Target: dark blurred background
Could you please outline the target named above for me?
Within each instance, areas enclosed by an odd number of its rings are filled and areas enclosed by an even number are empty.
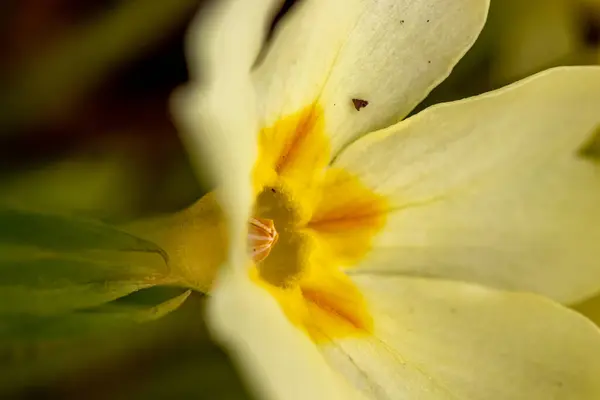
[[[181,208],[197,198],[200,190],[169,117],[168,106],[169,93],[188,78],[183,52],[183,36],[187,25],[201,2],[197,0],[176,0],[167,2],[156,0],[96,0],[83,2],[72,0],[25,0],[5,2],[0,46],[2,91],[0,113],[2,133],[0,143],[2,197],[9,201],[30,202],[42,208],[73,209],[78,212],[110,220],[128,219],[144,214]]]
[[[2,203],[44,211],[74,214],[117,223],[145,216],[177,210],[193,202],[206,190],[196,177],[169,117],[169,93],[188,79],[183,49],[184,32],[192,17],[209,0],[4,0],[0,6],[0,197]],[[134,331],[93,332],[84,338],[0,343],[0,398],[184,398],[209,399],[246,398],[243,387],[223,353],[209,342],[202,320],[203,297],[195,294],[179,311]],[[477,43],[452,74],[419,108],[438,102],[457,99],[494,89],[551,66],[600,63],[600,0],[493,0],[488,24]],[[580,308],[597,319],[599,307],[592,301]],[[295,2],[286,0],[282,16]]]

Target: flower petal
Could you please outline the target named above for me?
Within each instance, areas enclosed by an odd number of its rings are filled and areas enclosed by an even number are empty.
[[[271,126],[276,121],[318,100],[325,110],[326,131],[331,135],[334,154],[348,142],[362,134],[387,125],[406,115],[434,87],[449,74],[452,68],[475,40],[485,22],[488,6],[488,0],[332,0],[325,2],[317,0],[306,0],[298,3],[276,33],[272,46],[261,65],[256,69],[254,77],[263,110],[262,126]],[[367,107],[360,101],[368,101]]]
[[[376,249],[362,262],[366,269],[399,272],[479,282],[496,287],[539,292],[562,302],[576,302],[600,290],[600,170],[595,162],[578,154],[600,123],[600,67],[575,67],[551,70],[501,90],[463,101],[434,107],[394,126],[358,140],[343,153],[334,165],[348,170],[377,192],[393,199],[396,208],[388,217],[388,224],[374,245]]]
[[[252,203],[251,172],[256,156],[258,127],[255,98],[250,76],[250,69],[256,58],[267,30],[270,17],[278,0],[256,2],[233,0],[222,0],[212,8],[201,13],[188,32],[186,55],[192,79],[191,83],[174,94],[172,107],[184,141],[193,159],[199,166],[199,171],[208,168],[219,186],[218,197],[230,224],[230,248],[245,249],[245,237],[241,233],[246,226],[249,210]]]
[[[307,334],[291,324],[284,315],[277,302],[268,292],[251,281],[248,276],[236,269],[230,270],[222,276],[210,302],[208,312],[209,323],[213,333],[231,352],[232,357],[236,361],[248,383],[260,399],[273,400],[315,399],[330,400],[345,400],[350,398],[351,390],[340,376],[331,369]]]
[[[385,277],[362,275],[353,279],[370,304],[375,320],[375,336],[370,339],[346,339],[322,346],[322,350],[334,368],[341,372],[370,399],[401,399],[412,398],[426,400],[467,399],[471,400],[600,399],[600,331],[592,323],[576,313],[537,295],[501,292],[469,284],[431,279],[393,276]]]

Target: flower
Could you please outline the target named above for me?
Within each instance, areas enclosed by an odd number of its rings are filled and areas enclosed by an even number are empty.
[[[159,242],[169,251],[171,266],[185,284],[210,292],[209,319],[215,337],[228,347],[256,393],[267,399],[537,399],[560,398],[594,399],[600,397],[600,332],[590,321],[542,295],[567,303],[591,296],[599,290],[600,178],[597,164],[576,154],[600,122],[600,67],[563,68],[549,71],[498,91],[462,101],[438,105],[398,123],[444,77],[475,40],[484,23],[489,3],[483,0],[337,0],[300,2],[281,23],[266,50],[259,55],[277,1],[222,0],[190,30],[188,53],[192,82],[174,96],[174,111],[191,154],[210,168],[218,189],[167,223]]]

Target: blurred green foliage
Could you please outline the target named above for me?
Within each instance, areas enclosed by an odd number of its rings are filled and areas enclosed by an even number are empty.
[[[8,346],[0,346],[0,358],[6,367],[0,375],[0,396],[51,396],[55,398],[79,398],[98,399],[111,398],[146,399],[150,398],[241,399],[249,398],[230,363],[222,351],[210,343],[202,318],[203,298],[193,294],[177,311],[155,321],[132,325],[130,321],[115,321],[108,327],[104,326],[84,334],[78,327],[76,334],[65,337],[40,340],[23,339]],[[146,290],[134,297],[121,300],[132,304],[146,304],[172,295],[172,290],[162,294],[163,288],[154,288]]]
[[[148,322],[156,320],[162,324],[159,330],[174,331],[164,336],[170,346],[176,349],[181,345],[176,339],[177,331],[190,329],[189,319],[202,324],[202,310],[197,307],[182,320],[177,312],[172,319],[162,318],[178,309],[192,293],[182,288],[155,286],[168,278],[167,255],[153,244],[120,231],[112,226],[77,218],[0,208],[0,331],[0,360],[5,368],[0,375],[0,394],[34,383],[39,385],[52,378],[58,379],[88,363],[99,364],[124,357],[138,346],[141,337],[151,347],[155,328]],[[150,393],[156,398],[179,392],[184,398],[192,393],[227,398],[227,393],[234,393],[231,398],[239,398],[245,394],[224,356],[208,341],[205,329],[201,324],[192,343],[205,351],[199,363],[198,356],[182,360],[168,360],[174,364],[167,374],[160,374],[156,380],[152,378],[154,390],[143,388],[144,398]],[[56,357],[56,348],[62,349],[60,357]],[[138,391],[128,397],[141,395]],[[96,350],[85,347],[98,346]],[[115,390],[122,396],[121,388]]]
[[[191,17],[200,2],[193,0],[139,0],[112,2],[78,24],[62,26],[48,46],[0,68],[0,141],[0,149],[10,157],[1,156],[3,168],[0,172],[0,382],[0,397],[105,398],[246,398],[245,391],[224,353],[209,340],[203,321],[203,297],[177,287],[152,286],[168,276],[166,254],[156,246],[93,219],[122,220],[144,213],[147,206],[166,209],[198,197],[198,186],[179,145],[156,146],[161,150],[175,149],[165,156],[149,153],[130,132],[145,129],[135,119],[150,114],[156,140],[171,132],[167,111],[156,112],[156,105],[163,108],[167,101],[150,102],[151,109],[128,116],[129,104],[121,105],[124,115],[113,119],[122,125],[110,141],[98,138],[79,139],[83,132],[76,132],[68,153],[53,145],[54,140],[67,144],[63,137],[44,139],[38,132],[52,132],[53,126],[70,125],[72,110],[93,105],[95,93],[126,66],[149,53]],[[151,77],[142,79],[144,92],[157,99],[156,84]],[[109,106],[109,114],[91,115],[89,127],[114,117]],[[14,3],[11,11],[18,12],[21,4]],[[33,2],[40,9],[51,5]],[[153,173],[153,160],[159,164]],[[12,136],[14,141],[2,139]]]
[[[103,78],[116,67],[135,58],[157,41],[185,15],[193,12],[199,3],[195,0],[133,0],[118,2],[116,7],[107,9],[93,20],[67,29],[56,43],[30,59],[24,61],[5,82],[6,87],[1,91],[0,104],[0,132],[7,134],[12,132],[11,127],[34,123],[39,119],[50,116],[75,101],[96,85],[101,84]]]

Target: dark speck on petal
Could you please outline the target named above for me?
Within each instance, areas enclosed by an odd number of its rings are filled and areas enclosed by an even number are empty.
[[[363,108],[367,106],[370,103],[366,100],[353,98],[352,101],[353,104],[355,109],[358,111]]]

